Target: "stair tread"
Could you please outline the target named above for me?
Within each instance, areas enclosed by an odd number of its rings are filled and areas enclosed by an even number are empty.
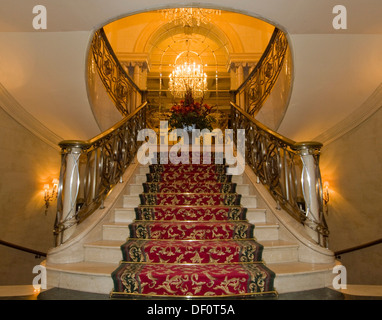
[[[104,275],[108,276],[118,267],[119,263],[92,262],[83,261],[85,262],[81,262],[60,264],[49,263],[46,265],[47,269],[53,269],[57,271],[60,271],[72,273],[82,273],[98,275]],[[297,262],[285,262],[283,263],[268,263],[266,264],[271,270],[275,272],[277,276],[282,276],[299,274],[320,272],[332,270],[336,263],[321,263],[313,264],[315,263]]]
[[[260,212],[264,212],[268,209],[262,208],[249,208],[245,207],[249,212],[250,211]],[[130,211],[134,210],[136,208],[130,207],[116,207],[115,210]],[[208,207],[215,208],[224,208],[227,206],[221,205],[212,205]],[[153,207],[158,206],[156,207],[161,207],[161,205],[155,205],[151,206],[147,205],[142,205],[140,204],[137,206],[142,207]],[[203,206],[192,205],[193,209],[194,208],[202,207]],[[126,196],[137,197],[137,195],[123,195]],[[242,204],[238,205],[236,207],[244,207]],[[255,197],[256,197],[256,195],[252,195]],[[182,207],[182,205],[178,205],[181,207]],[[235,206],[231,206],[231,207],[235,207]]]
[[[297,247],[299,246],[297,243],[283,240],[261,240],[260,242],[264,247],[265,248],[272,248],[289,247]]]
[[[196,193],[201,195],[205,194],[206,195],[217,194],[240,194],[237,192],[224,193],[208,192],[204,192],[200,193]],[[183,194],[195,194],[191,192],[178,192],[180,193],[174,192],[164,193],[166,194],[172,194],[176,195]],[[257,198],[257,195],[253,194],[249,195],[242,195],[242,197],[255,198]],[[132,197],[136,198],[137,196],[137,194],[132,194],[134,195],[129,194],[125,194],[124,197]],[[150,192],[146,193],[142,192],[141,194],[164,194],[160,192]]]
[[[84,247],[95,247],[114,248],[119,248],[127,239],[125,240],[100,240],[84,244]]]
[[[100,240],[84,244],[85,247],[95,247],[114,248],[118,248],[129,239],[127,237],[126,240]],[[265,247],[263,248],[270,248],[291,247],[298,247],[297,243],[281,240],[263,240],[259,242]],[[213,240],[210,239],[206,240],[202,240],[205,241],[221,241],[221,239]],[[161,241],[156,239],[155,241]],[[177,241],[182,241],[178,239]],[[167,240],[162,240],[165,241],[169,241]]]
[[[178,225],[182,225],[187,224],[189,225],[194,224],[207,225],[234,224],[251,224],[246,220],[215,220],[211,221],[211,220],[206,221],[194,220],[183,220],[185,221],[179,220],[136,220],[131,224],[140,224],[163,225],[167,224]]]
[[[135,220],[132,222],[112,222],[104,223],[103,226],[110,227],[115,227],[128,228],[131,223],[139,222],[140,223],[189,223],[228,223],[243,222],[247,222],[253,224],[257,228],[279,228],[279,225],[275,223],[261,222],[250,222],[247,220],[208,220],[204,221],[194,220],[196,221],[191,220],[187,220],[183,221],[179,220]]]
[[[151,182],[133,183],[129,184],[129,186],[133,186],[138,187],[138,186],[143,188],[143,184],[160,184],[165,185],[173,183],[174,182],[169,182],[163,181],[161,182]],[[238,186],[249,186],[249,184],[230,182],[223,182],[211,181],[202,182],[205,184],[234,184]],[[190,182],[189,185],[197,185],[200,183],[198,182]],[[180,181],[178,184],[182,184]]]
[[[61,271],[65,272],[83,274],[102,275],[106,275],[110,276],[110,275],[118,266],[118,264],[114,263],[97,262],[87,261],[71,263],[58,264],[50,263],[46,264],[47,269],[53,269],[57,271]]]
[[[335,262],[331,263],[314,263],[300,262],[299,261],[295,262],[271,263],[266,265],[278,275],[293,275],[307,273],[311,273],[332,270],[335,265]]]

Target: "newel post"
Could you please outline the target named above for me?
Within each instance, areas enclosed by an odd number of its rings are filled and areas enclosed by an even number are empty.
[[[293,147],[298,153],[302,162],[301,184],[305,205],[306,220],[304,222],[307,232],[314,241],[322,245],[323,240],[321,235],[322,217],[321,177],[319,166],[319,154],[322,144],[318,142],[301,142],[295,144]]]
[[[79,141],[71,141],[63,141],[58,144],[62,148],[61,155],[62,156],[60,177],[58,195],[57,210],[57,214],[54,233],[56,237],[56,245],[59,245],[67,241],[76,229],[77,221],[76,213],[77,209],[77,199],[80,187],[80,157],[82,153],[87,147],[86,143]]]

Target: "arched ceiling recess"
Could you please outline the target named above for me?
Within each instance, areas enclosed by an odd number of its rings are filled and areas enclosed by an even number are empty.
[[[172,64],[176,56],[187,48],[200,54],[209,66],[218,65],[227,73],[227,67],[231,61],[237,59],[241,55],[248,60],[258,60],[268,43],[274,27],[267,23],[258,19],[240,14],[221,10],[221,15],[213,16],[207,24],[188,26],[177,25],[166,20],[159,10],[139,14],[120,19],[109,24],[104,27],[112,46],[118,57],[122,60],[136,56],[140,54],[147,57],[153,72],[157,71],[156,67],[160,65],[165,68]]]
[[[234,52],[234,45],[240,46],[239,50],[242,49],[239,37],[237,35],[234,30],[230,29],[230,37],[220,28],[215,24],[210,22],[206,24],[202,24],[199,26],[187,26],[177,25],[170,22],[164,21],[165,23],[162,22],[161,26],[154,32],[149,37],[141,50],[144,51],[150,51],[150,47],[154,44],[164,41],[166,38],[174,36],[180,34],[185,34],[189,36],[196,34],[206,37],[217,43],[224,43],[227,47],[228,52]],[[145,36],[142,34],[141,40],[144,40]],[[135,50],[139,50],[138,46]]]
[[[187,61],[203,65],[203,72],[207,74],[207,85],[208,89],[204,96],[205,100],[212,99],[211,103],[228,106],[230,97],[229,91],[237,87],[238,82],[235,78],[235,68],[240,64],[246,67],[245,71],[247,75],[251,69],[257,63],[268,44],[274,30],[274,26],[256,18],[247,15],[221,10],[219,15],[210,15],[208,22],[197,24],[194,19],[192,25],[185,25],[166,19],[159,9],[122,18],[103,26],[107,36],[118,58],[124,66],[128,68],[131,76],[137,63],[141,66],[147,66],[145,80],[139,79],[141,88],[149,91],[148,98],[151,102],[155,101],[160,104],[168,104],[174,98],[169,91],[169,75],[174,70],[177,57],[187,52],[194,58]],[[163,94],[167,100],[162,100]]]
[[[150,59],[153,72],[160,68],[160,72],[168,73],[172,71],[172,67],[178,56],[188,52],[194,57],[195,62],[205,66],[205,71],[210,72],[227,71],[227,63],[230,57],[230,41],[225,37],[217,35],[211,26],[212,25],[199,27],[193,31],[193,27],[171,26],[166,25],[158,31],[159,37],[153,36],[149,44],[147,49]]]

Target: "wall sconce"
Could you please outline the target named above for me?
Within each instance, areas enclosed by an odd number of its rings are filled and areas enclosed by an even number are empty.
[[[58,179],[53,179],[52,183],[53,185],[51,189],[49,184],[44,184],[44,192],[45,210],[45,215],[47,215],[48,210],[50,202],[57,198],[58,190],[58,183],[59,183]]]
[[[329,196],[329,182],[327,181],[325,181],[323,187],[323,200],[325,205],[327,205],[329,201],[330,197]]]

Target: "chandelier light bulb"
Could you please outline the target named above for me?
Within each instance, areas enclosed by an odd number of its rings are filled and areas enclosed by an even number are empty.
[[[181,65],[176,65],[172,73],[170,74],[169,89],[174,96],[177,97],[183,98],[187,90],[191,90],[193,97],[198,98],[202,97],[207,90],[207,75],[203,71],[202,65],[199,64],[186,62]]]
[[[176,25],[181,25],[184,27],[188,26],[189,27],[193,27],[195,23],[199,27],[202,23],[206,24],[211,21],[211,16],[215,15],[221,15],[221,10],[208,9],[198,8],[177,8],[171,9],[160,10],[165,19]]]

